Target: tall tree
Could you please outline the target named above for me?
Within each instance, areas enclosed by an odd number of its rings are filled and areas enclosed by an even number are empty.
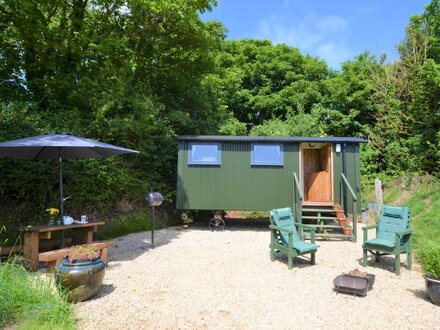
[[[99,162],[93,160],[73,162],[66,173],[66,188],[73,197],[70,205],[100,206],[104,209],[110,200],[137,198],[151,186],[166,192],[173,192],[175,183],[175,136],[186,132],[206,133],[215,131],[219,110],[217,101],[211,98],[212,88],[205,80],[207,74],[215,71],[215,55],[224,37],[224,28],[218,23],[203,23],[198,15],[215,5],[216,0],[54,0],[2,0],[0,5],[0,96],[3,102],[0,108],[0,141],[51,131],[66,131],[141,150],[141,155],[128,159],[111,159]],[[26,170],[28,180],[39,182],[39,175],[52,172],[49,164],[41,164],[30,170],[26,164],[0,159],[2,169],[8,169],[0,184],[0,203],[8,204],[16,196],[26,196],[26,200],[36,202],[36,194],[41,193],[38,205],[53,203],[51,187],[28,184],[18,185],[14,183]],[[91,191],[96,200],[86,199]]]

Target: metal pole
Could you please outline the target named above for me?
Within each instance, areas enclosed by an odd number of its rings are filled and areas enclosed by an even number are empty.
[[[59,214],[61,222],[63,219],[63,205],[64,201],[63,190],[63,180],[62,163],[62,159],[60,156],[59,161],[59,176],[60,194],[60,212]]]
[[[341,188],[342,188],[342,193],[341,204],[343,209],[345,210],[346,214],[348,213],[348,209],[347,192],[346,186],[344,183]],[[346,170],[347,172],[346,156],[346,143],[342,144],[342,172],[345,176],[347,175]]]
[[[61,224],[63,223],[63,212],[64,214],[63,206],[64,202],[63,189],[63,175],[62,166],[63,166],[62,162],[62,158],[60,154],[60,148],[58,148],[59,158],[59,174],[60,194],[60,213],[59,213]],[[64,248],[64,232],[65,231],[61,230],[60,239],[61,239],[60,246],[62,248]]]
[[[154,243],[154,231],[155,227],[154,216],[154,206],[152,206],[151,209],[151,224],[152,222],[151,237],[152,246],[153,250],[155,248]]]

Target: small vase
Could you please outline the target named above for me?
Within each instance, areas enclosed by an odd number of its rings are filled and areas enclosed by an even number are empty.
[[[53,216],[50,216],[49,219],[48,225],[51,226],[55,225],[55,220]]]

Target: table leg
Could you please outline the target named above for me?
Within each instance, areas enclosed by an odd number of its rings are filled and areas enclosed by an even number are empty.
[[[75,237],[75,244],[89,244],[93,242],[93,228],[86,228],[78,230],[77,229],[74,233]]]
[[[23,256],[27,265],[32,271],[36,271],[38,267],[39,240],[39,233],[37,232],[24,232],[24,241]]]

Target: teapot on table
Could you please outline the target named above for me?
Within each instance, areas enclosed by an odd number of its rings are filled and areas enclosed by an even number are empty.
[[[63,221],[64,225],[71,225],[73,222],[73,218],[69,216],[63,216]]]

